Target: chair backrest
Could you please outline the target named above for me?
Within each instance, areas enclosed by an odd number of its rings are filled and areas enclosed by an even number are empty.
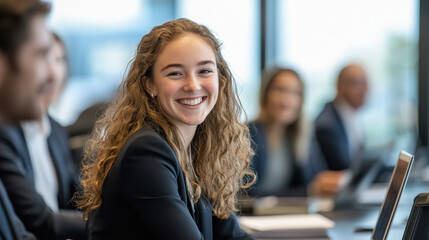
[[[408,219],[405,231],[403,236],[403,240],[418,239],[429,239],[429,193],[421,193],[415,197],[413,206],[411,210],[410,215]]]

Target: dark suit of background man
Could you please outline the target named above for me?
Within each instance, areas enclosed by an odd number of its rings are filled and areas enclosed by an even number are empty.
[[[66,130],[48,116],[47,110],[52,102],[56,100],[66,80],[66,61],[60,61],[66,57],[63,45],[60,40],[51,41],[53,36],[49,36],[48,73],[48,79],[50,83],[43,92],[42,115],[31,121],[21,121],[17,124],[3,125],[0,129],[0,176],[16,213],[23,222],[25,227],[39,239],[72,239],[77,240],[85,238],[85,223],[81,213],[75,209],[71,200],[79,185],[79,180],[76,168],[73,163]]]
[[[337,84],[337,94],[334,100],[326,105],[315,121],[316,135],[321,151],[326,161],[327,171],[322,172],[316,176],[314,183],[314,189],[316,189],[316,194],[327,195],[335,194],[338,190],[339,183],[343,175],[343,171],[349,168],[354,161],[358,161],[363,151],[361,131],[357,115],[357,110],[364,105],[368,89],[366,73],[362,66],[356,64],[352,64],[345,67],[340,71]]]
[[[49,11],[49,5],[36,0],[2,0],[0,3],[0,125],[6,123],[16,123],[21,120],[29,120],[37,118],[41,115],[41,110],[42,94],[47,85],[49,85],[49,66],[46,58],[48,50],[50,46],[50,34],[46,28],[44,21],[45,16]],[[17,216],[9,199],[0,174],[0,239],[8,240],[25,239],[36,239],[33,235],[25,230],[24,226]]]
[[[358,109],[364,105],[368,88],[366,74],[363,68],[359,65],[349,65],[342,69],[339,75],[337,85],[337,95],[334,101],[327,103],[323,110],[316,120],[316,135],[323,153],[327,162],[329,170],[341,170],[348,169],[351,163],[360,153],[362,146],[361,131],[356,113]]]
[[[79,185],[79,180],[68,142],[68,136],[65,129],[63,128],[50,117],[46,117],[46,123],[41,126],[50,126],[50,131],[46,133],[47,138],[42,139],[46,142],[47,153],[37,155],[31,154],[29,142],[24,125],[5,125],[0,128],[0,174],[2,178],[16,212],[23,222],[28,230],[35,234],[38,239],[62,239],[71,238],[76,240],[84,239],[84,233],[85,225],[81,213],[76,210],[71,200]],[[43,163],[41,159],[42,155],[48,156],[48,160],[52,167],[52,179],[46,185],[46,182],[38,183],[37,167],[42,167],[44,175],[48,174],[48,168]],[[50,184],[55,183],[57,187],[53,189],[52,198],[46,196],[46,188],[51,188]]]

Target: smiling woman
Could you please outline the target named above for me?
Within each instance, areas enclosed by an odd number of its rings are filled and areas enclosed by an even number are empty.
[[[89,219],[89,239],[177,239],[179,235],[181,239],[246,239],[250,238],[239,226],[234,214],[237,191],[253,184],[254,174],[248,169],[250,158],[253,154],[250,144],[248,128],[239,121],[242,110],[238,100],[232,75],[220,52],[220,43],[206,27],[185,19],[178,19],[156,27],[141,40],[127,77],[122,84],[121,93],[97,123],[91,139],[85,149],[86,164],[83,174],[84,194],[79,202]]]
[[[182,136],[186,147],[189,145],[196,131],[197,125],[201,124],[212,110],[218,98],[219,84],[215,54],[209,44],[196,34],[191,33],[187,33],[170,42],[158,57],[154,65],[152,76],[145,79],[146,91],[152,93],[160,103]]]

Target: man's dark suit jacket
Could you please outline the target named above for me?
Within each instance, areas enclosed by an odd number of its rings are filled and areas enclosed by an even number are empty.
[[[324,156],[326,160],[327,166],[329,170],[340,170],[349,169],[351,162],[351,158],[349,150],[349,143],[346,130],[343,122],[337,110],[332,102],[326,104],[324,108],[318,117],[317,117],[315,122],[316,126],[316,135],[319,145]]]
[[[39,239],[63,239],[68,238],[79,239],[83,239],[85,235],[85,224],[80,213],[74,210],[71,201],[72,196],[74,192],[79,185],[77,172],[72,160],[66,132],[60,125],[50,118],[51,130],[51,134],[48,138],[48,144],[57,175],[59,187],[58,200],[60,211],[56,214],[47,206],[42,198],[36,191],[32,163],[21,126],[2,126],[0,129],[0,177],[5,186],[11,201],[17,214],[24,224],[28,231],[32,232]]]
[[[209,201],[203,196],[194,207],[188,193],[184,175],[173,150],[164,138],[152,128],[146,126],[139,130],[128,139],[112,166],[104,182],[102,192],[102,203],[100,207],[90,213],[88,223],[88,232],[90,240],[129,239],[185,239],[189,240],[198,239],[251,239],[239,226],[235,214],[226,220],[221,220],[213,216],[212,207]]]
[[[0,178],[0,240],[35,240],[35,237],[30,233],[26,231],[24,225],[17,216],[9,199],[5,188]]]

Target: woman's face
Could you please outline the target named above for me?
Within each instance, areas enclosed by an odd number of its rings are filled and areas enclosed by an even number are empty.
[[[62,45],[58,42],[54,40],[49,53],[49,63],[52,73],[51,77],[52,77],[51,81],[52,83],[50,87],[44,94],[44,101],[46,108],[53,102],[57,100],[64,86],[67,75],[67,67],[65,51]]]
[[[167,114],[173,119],[173,123],[180,129],[183,126],[196,126],[202,123],[213,108],[218,98],[219,84],[217,68],[215,55],[211,47],[199,36],[195,34],[185,34],[170,42],[158,57],[154,65],[153,71],[153,86],[149,88],[153,89],[153,93]]]
[[[287,125],[293,123],[299,117],[300,111],[302,104],[302,86],[298,78],[293,74],[289,72],[280,72],[272,81],[271,85],[268,90],[267,97],[266,108],[269,116],[274,122]]]

